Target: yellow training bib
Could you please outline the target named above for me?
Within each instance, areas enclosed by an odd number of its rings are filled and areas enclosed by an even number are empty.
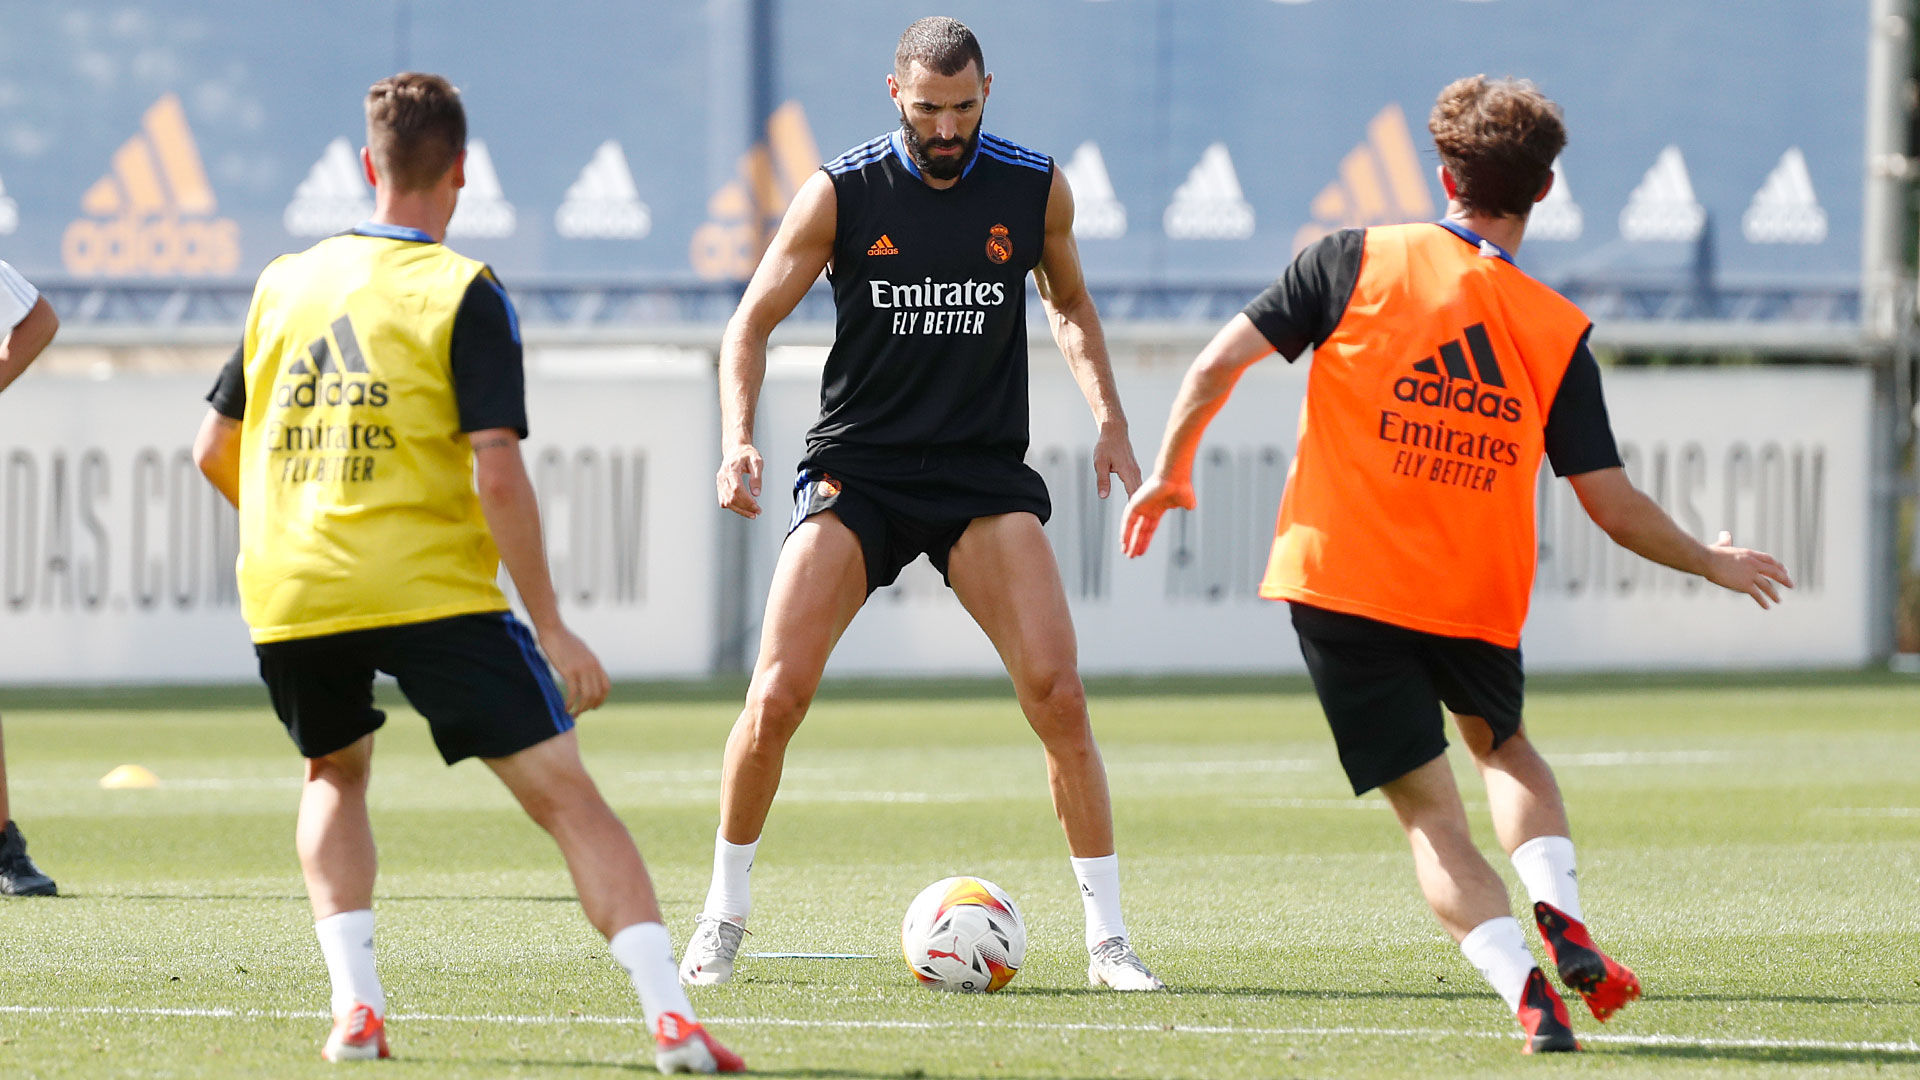
[[[449,350],[454,319],[468,288],[487,268],[411,230],[369,227],[275,260],[257,281],[244,341],[246,403],[241,435],[239,589],[243,613],[258,643],[508,609],[497,584],[498,556],[474,488],[472,450],[461,428]]]

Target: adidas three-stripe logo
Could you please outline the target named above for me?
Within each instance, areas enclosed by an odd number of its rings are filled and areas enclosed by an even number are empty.
[[[1463,330],[1461,339],[1443,342],[1434,354],[1412,364],[1413,375],[1402,375],[1393,383],[1393,395],[1398,401],[1518,423],[1525,413],[1520,399],[1502,392],[1507,385],[1484,324],[1476,322]]]
[[[1506,384],[1483,324],[1477,323],[1465,329],[1463,336],[1472,355],[1473,373],[1469,373],[1466,355],[1459,341],[1445,342],[1439,348],[1438,353],[1448,378],[1464,380],[1474,379],[1486,385],[1504,388]],[[1414,371],[1437,375],[1442,372],[1432,356],[1414,364]]]
[[[354,374],[370,374],[369,369],[358,345],[353,326],[348,315],[343,315],[329,326],[333,337],[337,341],[340,352],[338,363],[334,359],[327,336],[323,335],[309,344],[306,357],[297,358],[287,369],[289,375],[312,376],[347,373]]]

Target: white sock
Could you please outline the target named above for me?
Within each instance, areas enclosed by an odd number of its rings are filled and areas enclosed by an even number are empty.
[[[611,954],[626,970],[641,1001],[646,1028],[650,1035],[655,1032],[658,1018],[664,1013],[677,1013],[689,1020],[695,1019],[689,1000],[678,979],[676,963],[669,934],[660,922],[632,924],[614,935],[609,942]]]
[[[1086,943],[1089,948],[1112,937],[1126,937],[1127,933],[1121,911],[1117,853],[1095,858],[1070,858],[1084,907]]]
[[[317,921],[315,929],[331,981],[331,1010],[337,1016],[346,1014],[356,1002],[371,1006],[376,1015],[384,1017],[386,1008],[384,992],[375,971],[373,942],[374,916],[370,909],[361,909],[339,913]]]
[[[705,915],[737,919],[743,924],[750,913],[751,903],[749,877],[759,840],[740,845],[730,843],[716,831],[713,877],[703,910]]]
[[[1570,838],[1555,836],[1541,836],[1530,840],[1516,848],[1510,858],[1532,901],[1549,903],[1573,920],[1585,922],[1579,899],[1577,873],[1573,846]]]
[[[1475,927],[1460,943],[1461,951],[1504,1000],[1510,1012],[1517,1012],[1528,977],[1537,965],[1527,948],[1522,930],[1517,920],[1510,916],[1489,919]]]

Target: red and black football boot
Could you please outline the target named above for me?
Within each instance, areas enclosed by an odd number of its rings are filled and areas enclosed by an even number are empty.
[[[1570,1025],[1570,1018],[1563,1001],[1551,988],[1542,972],[1536,967],[1529,974],[1516,1015],[1529,1039],[1521,1051],[1528,1054],[1576,1051],[1580,1049]]]
[[[1618,1010],[1641,996],[1641,985],[1632,971],[1614,961],[1595,946],[1585,925],[1543,901],[1534,903],[1535,919],[1562,982],[1581,996],[1597,1020],[1604,1022],[1610,1019]]]

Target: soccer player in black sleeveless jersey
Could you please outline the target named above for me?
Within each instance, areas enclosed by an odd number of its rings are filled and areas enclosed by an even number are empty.
[[[1028,436],[1025,278],[1034,274],[1054,335],[1100,426],[1093,460],[1101,497],[1116,475],[1130,492],[1140,479],[1093,302],[1087,292],[1072,231],[1072,193],[1050,158],[981,130],[981,117],[992,83],[973,33],[951,18],[927,18],[910,25],[900,40],[888,86],[901,126],[831,161],[802,186],[728,325],[720,359],[724,458],[717,477],[719,504],[749,518],[759,515],[763,460],[752,439],[769,335],[825,270],[833,286],[839,328],[825,368],[821,415],[807,436],[791,526],[771,585],[757,662],[744,709],[727,742],[713,882],[680,973],[689,984],[728,980],[750,908],[748,874],[781,774],[785,748],[804,718],[833,645],[873,590],[891,583],[904,565],[925,553],[1003,656],[1023,710],[1045,750],[1051,790],[1085,908],[1090,982],[1126,991],[1163,988],[1129,945],[1121,913],[1108,787],[1077,670],[1076,640],[1058,569],[1041,526],[1051,511],[1045,484],[1024,462]]]

